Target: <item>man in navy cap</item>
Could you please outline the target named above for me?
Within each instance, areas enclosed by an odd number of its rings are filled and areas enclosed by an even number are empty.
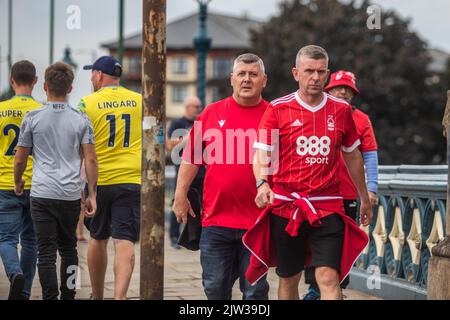
[[[103,299],[104,283],[107,264],[107,243],[109,238],[113,238],[115,249],[114,274],[115,278],[114,299],[125,299],[134,267],[135,258],[134,249],[135,242],[139,240],[140,222],[141,150],[142,114],[142,95],[127,89],[119,85],[122,69],[121,65],[113,56],[105,56],[100,58],[92,65],[85,66],[84,70],[92,70],[91,80],[95,92],[83,98],[79,104],[79,110],[86,113],[92,122],[96,139],[96,148],[99,166],[98,194],[97,192],[98,209],[97,214],[86,222],[91,238],[89,243],[87,257],[92,289],[92,299]]]
[[[98,59],[97,59],[93,65],[87,65],[82,68],[85,70],[93,70],[100,71],[105,74],[109,75],[115,78],[120,78],[120,77],[122,73],[122,67],[119,61],[117,60],[112,56],[103,56]],[[97,88],[96,91],[100,88]]]

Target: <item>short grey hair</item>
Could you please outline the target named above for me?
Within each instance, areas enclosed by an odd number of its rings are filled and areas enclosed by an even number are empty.
[[[329,57],[325,49],[319,46],[315,45],[309,45],[301,48],[298,52],[296,56],[296,66],[298,66],[301,58],[304,57],[317,60],[321,59],[325,59],[328,67]]]
[[[261,70],[264,75],[265,75],[265,69],[264,64],[261,58],[254,54],[250,53],[244,53],[246,54],[242,54],[239,56],[234,60],[233,69],[233,73],[238,63],[252,64],[255,63],[259,64]]]

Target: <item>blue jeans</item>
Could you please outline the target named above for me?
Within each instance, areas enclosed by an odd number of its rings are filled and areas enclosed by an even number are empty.
[[[242,237],[246,230],[220,227],[203,227],[200,242],[200,249],[201,253],[200,257],[202,269],[202,280],[205,293],[209,300],[231,300],[232,296],[232,288],[236,280],[240,278],[240,289],[243,295],[244,300],[268,300],[269,285],[265,277],[261,279],[253,286],[245,279],[245,273],[249,265],[250,257],[250,253],[246,247],[242,244]]]
[[[23,196],[17,197],[13,191],[0,190],[0,255],[3,262],[6,273],[9,279],[15,273],[23,273],[25,280],[25,284],[23,294],[25,299],[30,299],[32,283],[36,272],[37,252],[37,244],[30,212],[30,203],[29,198],[30,194],[28,190],[24,191]],[[18,246],[20,238],[21,248],[20,259],[18,253]]]

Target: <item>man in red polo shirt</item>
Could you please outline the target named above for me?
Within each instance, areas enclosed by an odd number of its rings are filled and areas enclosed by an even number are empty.
[[[363,157],[367,179],[367,188],[371,204],[375,206],[377,202],[378,178],[378,163],[377,144],[371,122],[367,115],[352,105],[352,114],[355,124],[358,136],[361,143],[358,147]],[[354,96],[358,95],[359,91],[356,85],[356,77],[352,72],[341,70],[331,75],[331,79],[324,91],[335,97],[344,100],[350,104]],[[341,160],[341,190],[344,202],[344,213],[356,221],[357,209],[357,201],[358,195],[357,190],[350,176],[347,168],[342,157]],[[315,280],[313,268],[307,268],[305,272],[305,282],[310,284],[310,287],[303,300],[315,300],[320,298],[320,292]],[[349,277],[346,277],[341,284],[341,288],[344,289],[349,285]]]
[[[211,104],[199,115],[192,128],[182,156],[183,160],[179,170],[173,210],[179,220],[186,224],[188,213],[195,216],[187,197],[188,190],[201,164],[206,166],[203,194],[203,206],[201,215],[202,227],[200,243],[202,274],[204,290],[208,299],[219,300],[231,300],[233,284],[240,278],[240,287],[244,299],[268,300],[269,286],[264,276],[255,286],[251,286],[246,280],[244,275],[249,263],[250,252],[243,246],[241,238],[248,228],[253,225],[261,211],[253,201],[256,195],[255,180],[252,170],[252,161],[254,154],[252,146],[256,140],[258,125],[268,105],[260,96],[267,80],[262,60],[254,54],[244,54],[235,59],[231,80],[233,95],[223,100]]]
[[[255,201],[260,208],[266,207],[254,226],[244,236],[244,243],[252,250],[252,260],[246,275],[249,280],[257,279],[270,266],[277,266],[276,271],[280,278],[278,295],[280,299],[299,299],[298,284],[305,265],[316,267],[315,274],[323,299],[341,299],[339,283],[348,273],[354,261],[368,242],[367,237],[354,222],[344,214],[340,186],[340,170],[339,163],[342,151],[350,174],[357,187],[361,200],[361,222],[367,226],[371,217],[371,206],[365,183],[363,161],[358,147],[360,143],[352,117],[350,104],[322,92],[329,73],[327,52],[319,46],[305,46],[298,52],[292,73],[299,86],[298,91],[273,101],[267,109],[260,123],[258,140],[255,146],[258,150],[254,170],[257,179],[258,193]],[[267,184],[269,164],[277,163],[272,179],[272,185]],[[311,261],[306,261],[308,250],[311,250]],[[278,130],[278,134],[274,135],[273,130]],[[266,161],[271,156],[271,162]],[[266,234],[270,231],[270,237]]]

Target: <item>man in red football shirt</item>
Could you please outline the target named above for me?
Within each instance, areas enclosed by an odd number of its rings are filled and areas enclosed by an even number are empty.
[[[339,283],[348,273],[354,261],[367,243],[367,237],[358,227],[354,221],[347,217],[344,213],[340,188],[340,170],[339,163],[342,149],[344,160],[361,197],[361,222],[364,226],[369,224],[372,212],[371,206],[365,183],[363,161],[358,147],[360,143],[352,116],[350,105],[344,101],[333,97],[323,92],[324,86],[329,74],[327,53],[323,48],[316,46],[305,46],[298,52],[292,73],[299,86],[298,91],[273,101],[266,110],[259,127],[258,142],[254,145],[258,150],[254,165],[254,171],[258,187],[255,201],[260,208],[268,206],[244,238],[246,245],[252,248],[252,254],[267,267],[273,265],[273,261],[264,261],[259,253],[264,251],[260,245],[267,245],[267,238],[253,232],[257,226],[270,218],[270,232],[277,264],[277,273],[280,278],[278,295],[280,299],[299,299],[298,286],[302,271],[307,264],[317,268],[315,273],[322,299],[341,299]],[[269,165],[276,163],[271,185],[267,182],[269,175]],[[261,238],[259,243],[252,240],[252,236]],[[309,249],[311,254],[311,262],[306,260]],[[252,270],[252,262],[246,275],[249,280],[249,270]],[[266,160],[275,155],[270,163]],[[274,134],[274,130],[278,130],[278,134]],[[359,239],[356,243],[353,239]]]
[[[254,299],[263,300],[268,299],[269,286],[265,277],[260,279],[254,287],[246,281],[244,274],[249,264],[250,253],[244,246],[241,239],[246,230],[253,225],[261,211],[253,201],[256,195],[255,180],[252,171],[252,160],[255,152],[252,147],[256,139],[259,122],[269,104],[260,96],[267,80],[262,60],[254,54],[244,54],[235,59],[231,80],[233,95],[223,100],[211,104],[199,115],[192,128],[182,156],[183,160],[179,170],[173,210],[180,222],[187,223],[187,213],[195,216],[187,197],[188,190],[201,164],[206,166],[203,194],[203,205],[201,214],[202,228],[200,243],[202,274],[204,290],[208,299],[219,300],[230,300],[232,293],[232,288],[236,280],[240,277],[240,287],[244,299]]]
[[[371,122],[367,115],[352,105],[352,115],[361,144],[358,148],[362,154],[364,161],[367,179],[367,187],[371,205],[375,206],[377,202],[378,178],[378,163],[377,144]],[[356,77],[352,72],[341,70],[331,75],[331,79],[324,91],[335,97],[344,100],[350,104],[354,96],[358,95],[359,91],[356,85]],[[341,157],[341,192],[343,197],[345,214],[356,221],[357,207],[357,190],[350,176],[344,161]],[[307,268],[305,271],[305,281],[310,284],[310,288],[304,298],[306,300],[315,300],[319,298],[320,294],[314,275],[314,268]],[[341,284],[341,288],[344,289],[349,285],[349,277],[346,277]]]

